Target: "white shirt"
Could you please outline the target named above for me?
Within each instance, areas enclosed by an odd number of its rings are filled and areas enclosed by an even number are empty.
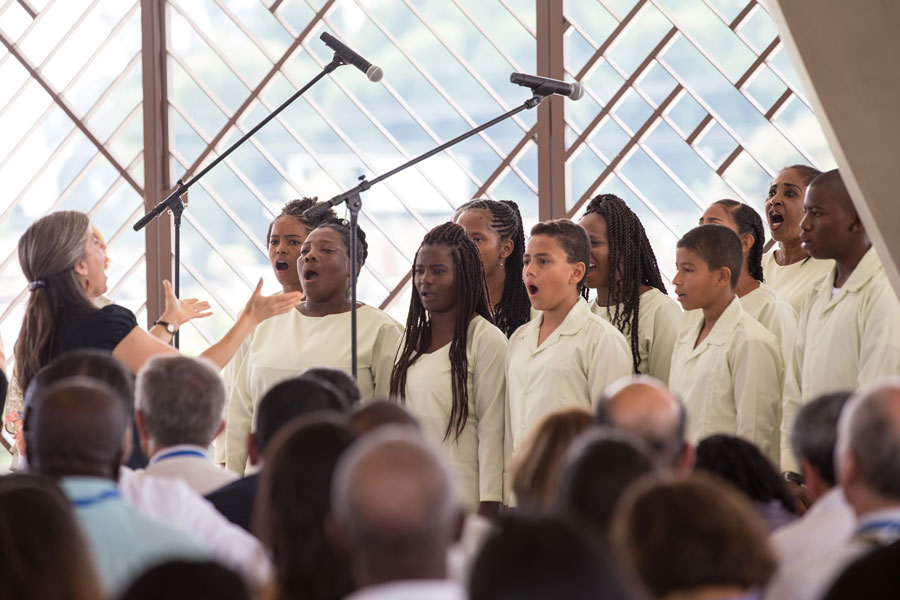
[[[845,499],[841,489],[835,486],[819,498],[800,519],[778,529],[771,535],[770,539],[778,557],[780,568],[784,568],[794,562],[811,558],[825,551],[844,546],[852,535],[856,522],[855,514]]]
[[[783,371],[781,353],[775,336],[742,310],[740,301],[735,297],[718,319],[704,340],[695,347],[704,319],[683,329],[674,347],[669,386],[671,391],[684,400],[687,417],[687,438],[693,443],[714,434],[736,435],[754,443],[778,465],[778,439]]]
[[[464,600],[468,597],[462,586],[454,581],[446,580],[411,580],[393,582],[366,587],[346,597],[345,600]]]
[[[682,311],[677,302],[654,287],[640,295],[638,321],[638,352],[640,373],[652,376],[664,383],[668,383],[672,351],[679,332],[682,318]],[[592,312],[609,322],[615,314],[616,306],[601,306],[595,301],[590,304]],[[630,327],[623,333],[630,350],[631,346],[631,331]],[[620,304],[618,309],[623,311],[624,305]]]
[[[246,444],[247,436],[255,427],[255,409],[266,392],[278,383],[295,376],[312,367],[329,367],[351,372],[350,312],[317,317],[304,316],[296,309],[287,313],[268,319],[260,324],[244,341],[223,374],[228,392],[228,406],[226,413],[225,444],[220,444],[225,451],[217,450],[217,462],[225,462],[228,470],[243,475],[247,462]],[[361,305],[357,310],[358,382],[363,399],[388,396],[391,372],[403,328],[386,313],[367,305]]]
[[[503,332],[483,318],[476,315],[469,323],[466,348],[467,364],[468,417],[461,435],[457,439],[454,429],[445,440],[452,404],[452,373],[449,355],[450,343],[430,353],[418,356],[407,371],[405,398],[406,407],[418,420],[425,438],[442,448],[457,481],[459,496],[466,509],[472,512],[477,510],[479,502],[501,502],[503,498],[505,392],[506,374],[507,340]]]
[[[823,394],[843,390],[857,390],[882,378],[900,374],[900,304],[885,274],[874,248],[870,248],[863,257],[835,296],[831,295],[835,274],[834,269],[810,289],[801,309],[795,346],[786,370],[782,427],[782,469],[797,470],[787,444],[795,416],[803,404]]]
[[[632,373],[632,358],[629,346],[624,337],[614,326],[591,312],[588,302],[579,299],[559,326],[538,346],[538,338],[543,317],[535,319],[517,329],[509,340],[507,381],[508,417],[513,454],[529,430],[550,413],[570,407],[580,407],[590,410],[595,407],[605,387],[614,381]]]
[[[204,448],[197,446],[185,444],[167,447],[159,451],[150,458],[148,466],[142,472],[154,476],[176,478],[183,480],[200,495],[205,495],[235,480],[236,476],[214,464],[207,456]],[[137,471],[135,477],[143,476],[141,471]]]
[[[253,588],[259,588],[268,582],[272,574],[272,567],[266,550],[256,538],[221,515],[212,504],[199,495],[182,480],[145,474],[136,477],[134,472],[124,467],[120,471],[118,486],[123,498],[145,516],[162,522],[191,534],[198,540],[214,559],[241,574]]]
[[[757,288],[740,298],[741,305],[744,311],[756,320],[774,335],[778,340],[783,360],[786,364],[790,357],[796,339],[797,323],[797,317],[796,312],[790,303],[765,283],[760,283]]]
[[[811,258],[805,259],[793,264],[784,266],[779,265],[775,259],[775,247],[771,251],[765,254],[762,259],[763,272],[766,283],[790,303],[795,312],[799,315],[803,300],[811,288],[829,272],[834,266],[834,260],[822,260]]]

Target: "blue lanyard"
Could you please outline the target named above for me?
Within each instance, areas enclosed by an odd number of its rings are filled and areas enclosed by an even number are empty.
[[[892,533],[896,535],[900,535],[900,521],[880,520],[867,523],[858,527],[855,533],[855,536],[878,532]]]
[[[205,459],[207,458],[205,453],[197,450],[180,450],[168,453],[164,453],[153,460],[153,462],[157,462],[172,458],[183,456],[190,456],[199,457]]]
[[[117,498],[122,498],[118,489],[108,489],[94,496],[86,498],[73,500],[72,505],[77,508],[82,508],[98,504],[110,499]]]

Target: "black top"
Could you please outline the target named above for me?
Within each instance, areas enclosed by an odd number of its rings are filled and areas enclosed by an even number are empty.
[[[210,501],[220,513],[233,523],[252,533],[251,526],[259,480],[259,473],[254,473],[230,483],[206,495],[206,499]]]
[[[110,304],[100,309],[73,307],[65,309],[59,322],[51,353],[53,358],[69,351],[90,348],[110,352],[138,325],[135,315],[128,309],[114,304]]]

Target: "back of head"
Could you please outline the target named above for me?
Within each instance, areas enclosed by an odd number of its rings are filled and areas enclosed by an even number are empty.
[[[138,374],[136,385],[136,407],[142,413],[148,433],[160,448],[181,444],[190,444],[205,447],[209,445],[219,429],[225,404],[225,386],[217,371],[208,360],[177,355],[160,355],[149,360]]]
[[[583,286],[590,260],[590,241],[587,234],[582,227],[567,219],[558,219],[538,223],[531,228],[531,236],[542,235],[553,238],[563,250],[566,256],[566,261],[570,264],[583,263],[585,267],[585,274],[577,285],[579,291]]]
[[[391,425],[406,426],[418,431],[419,425],[415,417],[400,404],[386,400],[372,400],[356,407],[348,417],[346,425],[355,438],[359,438],[382,427]]]
[[[350,407],[357,405],[361,399],[361,392],[357,383],[348,373],[340,369],[325,367],[313,367],[305,371],[300,375],[324,381],[333,386],[341,393],[345,406]]]
[[[18,242],[18,256],[20,265],[29,285],[30,292],[21,329],[15,347],[15,374],[21,389],[26,389],[35,373],[43,366],[50,362],[56,325],[62,308],[69,306],[93,307],[74,269],[75,265],[85,257],[90,221],[86,214],[74,211],[58,211],[44,216],[28,227]]]
[[[314,598],[341,597],[349,591],[349,574],[326,538],[325,525],[329,512],[331,487],[335,468],[339,459],[352,443],[352,436],[338,421],[336,416],[319,413],[294,420],[280,431],[270,443],[255,505],[254,529],[260,539],[272,552],[279,591],[283,597],[309,597]]]
[[[736,233],[724,225],[711,224],[697,227],[686,233],[677,243],[677,248],[683,248],[694,252],[707,264],[708,268],[712,271],[725,267],[729,268],[731,275],[731,286],[733,290],[736,286],[740,275],[743,262],[743,255],[740,240]]]
[[[554,598],[563,598],[567,600],[622,599],[633,597],[604,549],[574,528],[555,518],[511,516],[501,520],[487,539],[476,557],[470,580],[469,593],[470,600],[524,600]]]
[[[858,480],[870,493],[892,502],[900,502],[900,383],[889,383],[876,386],[853,397],[847,403],[839,421],[838,460],[843,460],[843,454],[850,454],[855,461]],[[846,487],[847,483],[840,479],[846,475],[839,464],[839,482]]]
[[[459,515],[458,501],[448,470],[439,456],[417,434],[406,427],[384,427],[362,438],[340,461],[332,487],[331,502],[335,521],[347,537],[359,578],[369,580],[358,582],[362,585],[376,581],[419,578],[434,575],[434,569],[446,569],[446,549],[455,536]]]
[[[263,397],[257,409],[257,428],[255,436],[258,451],[263,454],[280,429],[294,418],[320,412],[339,414],[345,413],[347,405],[338,389],[324,381],[304,374],[281,382],[272,387]]]
[[[837,438],[837,427],[841,412],[853,392],[841,391],[820,396],[805,404],[797,414],[792,428],[791,445],[797,461],[806,460],[812,466],[827,485],[832,486],[836,484],[834,457]]]
[[[643,476],[655,472],[655,466],[649,454],[649,450],[643,442],[624,433],[604,428],[600,428],[584,434],[571,445],[560,475],[557,506],[559,512],[592,529],[602,541],[606,539],[613,515],[620,499],[628,486]]]
[[[777,565],[767,539],[768,533],[747,501],[727,484],[699,473],[687,478],[661,481],[647,480],[632,487],[625,495],[613,522],[612,538],[625,564],[633,570],[654,596],[660,598],[679,592],[687,592],[709,586],[736,586],[747,590],[764,586],[771,578]]]
[[[551,413],[535,426],[518,451],[518,455],[512,467],[512,489],[516,496],[518,507],[524,511],[543,512],[551,507],[555,499],[559,472],[566,452],[573,441],[591,427],[591,415],[584,409],[574,408]]]
[[[611,384],[604,392],[596,407],[596,424],[627,432],[643,440],[649,447],[651,456],[661,469],[673,469],[678,466],[685,448],[686,412],[682,402],[666,388],[663,383],[649,376],[626,377]]]
[[[793,499],[787,490],[782,479],[768,458],[752,443],[735,436],[719,434],[708,437],[700,441],[697,446],[695,468],[712,473],[724,479],[746,495],[750,501],[764,504],[775,501],[781,504],[785,510],[792,514],[796,512],[796,507]]]
[[[0,477],[0,555],[3,561],[2,596],[22,600],[100,600],[101,589],[90,559],[90,552],[80,530],[68,500],[53,481],[36,475],[16,474]]]
[[[36,373],[25,393],[24,404],[29,407],[32,398],[39,394],[47,387],[65,378],[77,376],[84,376],[102,381],[115,390],[122,401],[130,417],[134,410],[134,379],[121,362],[114,358],[111,354],[91,349],[82,349],[63,354]]]
[[[177,560],[167,562],[151,568],[135,580],[119,600],[158,600],[164,598],[168,600],[194,600],[198,598],[214,598],[218,600],[250,600],[251,596],[243,579],[231,570],[213,561],[199,562]]]
[[[84,475],[116,479],[123,454],[123,435],[130,423],[129,416],[121,399],[112,388],[98,380],[80,376],[60,380],[33,397],[27,411],[24,425],[29,465],[34,471],[56,477]]]

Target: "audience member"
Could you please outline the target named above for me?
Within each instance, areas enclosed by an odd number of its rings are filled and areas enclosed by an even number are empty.
[[[332,385],[340,392],[347,407],[353,407],[360,403],[361,399],[361,392],[359,387],[353,377],[343,370],[327,367],[315,367],[307,369],[300,375],[322,380]]]
[[[659,468],[685,476],[692,470],[695,457],[693,446],[686,441],[686,415],[683,403],[658,380],[644,375],[623,378],[607,387],[596,408],[596,422],[600,425],[627,432],[643,440],[650,447],[651,455]]]
[[[330,521],[329,496],[335,467],[340,457],[353,441],[352,435],[333,416],[318,414],[294,420],[276,435],[266,453],[266,467],[261,477],[254,527],[259,537],[270,550],[275,565],[275,582],[274,599],[339,600],[352,590],[349,566],[338,554],[326,534],[326,526]]]
[[[21,600],[99,600],[103,597],[99,581],[86,544],[67,498],[52,480],[30,474],[14,474],[0,478],[0,562],[2,573],[0,597]]]
[[[202,598],[208,598],[218,600],[250,600],[251,596],[244,581],[234,572],[213,561],[179,561],[166,562],[150,569],[136,579],[126,592],[121,596],[120,600],[196,600]]]
[[[541,513],[550,510],[555,500],[559,473],[564,456],[572,442],[581,434],[590,428],[592,418],[590,413],[580,408],[572,408],[549,414],[543,418],[527,437],[512,469],[512,490],[515,495],[515,504],[521,511]]]
[[[263,457],[269,444],[279,430],[296,417],[320,411],[342,414],[347,406],[338,390],[323,380],[314,379],[304,375],[281,382],[265,393],[256,410],[257,430],[248,434],[247,449],[250,464],[259,469],[263,468]],[[248,531],[252,531],[252,521],[260,474],[258,470],[208,494],[207,498],[227,519]]]
[[[834,268],[808,291],[800,310],[796,345],[786,372],[783,403],[782,446],[789,460],[782,462],[782,470],[797,470],[789,453],[789,432],[797,412],[804,403],[822,394],[845,389],[860,389],[882,378],[900,374],[900,304],[838,171],[832,170],[817,177],[809,185],[804,202],[804,215],[800,224],[802,247],[815,259],[834,259]]]
[[[258,587],[269,578],[271,566],[265,550],[255,537],[231,524],[208,503],[182,480],[148,475],[136,477],[131,470],[124,467],[119,470],[118,488],[124,500],[136,508],[143,516],[159,521],[186,532],[198,539],[213,558],[243,574],[254,587]],[[65,378],[80,375],[100,380],[112,387],[126,412],[131,415],[134,409],[132,377],[120,362],[109,354],[94,350],[79,350],[61,356],[39,371],[32,380],[25,396],[26,406],[47,387]],[[123,440],[126,456],[132,443],[130,427]]]
[[[894,600],[900,587],[900,569],[896,568],[900,560],[900,540],[877,549],[851,563],[836,580],[823,599],[827,600]]]
[[[458,535],[462,519],[462,513],[448,468],[437,453],[406,427],[385,427],[360,439],[340,461],[333,481],[331,498],[336,537],[347,550],[358,591],[349,598],[356,600],[386,598],[433,598],[462,599],[465,595],[461,585],[446,579],[448,547]]]
[[[136,418],[143,448],[150,460],[144,474],[182,479],[201,495],[210,492],[235,479],[234,475],[216,466],[207,456],[207,450],[213,440],[224,427],[222,416],[225,404],[225,386],[219,374],[206,360],[177,355],[153,357],[138,373],[136,388]]]
[[[838,425],[837,447],[835,452],[837,481],[856,516],[854,531],[848,540],[835,540],[831,548],[822,547],[821,552],[785,565],[767,597],[777,600],[783,599],[800,600],[820,598],[846,565],[867,552],[900,539],[900,384],[888,382],[852,396],[843,408]]]
[[[723,435],[713,435],[698,443],[695,469],[706,471],[720,477],[741,491],[753,505],[768,527],[771,532],[794,521],[797,513],[795,500],[788,491],[784,482],[772,464],[755,445],[735,436]]]
[[[84,377],[72,377],[51,385],[32,398],[26,409],[24,426],[29,464],[34,471],[59,479],[61,487],[74,506],[76,515],[86,537],[99,574],[107,591],[116,596],[139,574],[152,565],[168,559],[205,557],[205,553],[197,542],[185,533],[143,516],[122,499],[116,484],[125,448],[126,433],[129,429],[128,412],[116,391],[100,381]]]
[[[399,404],[383,399],[376,399],[354,407],[347,419],[347,427],[354,437],[359,438],[372,431],[388,425],[408,426],[413,429],[419,430],[418,422],[412,414]]]
[[[635,597],[602,546],[575,528],[553,517],[532,517],[512,516],[503,518],[485,543],[476,560],[469,586],[469,600],[543,600],[549,598],[558,598],[568,600],[623,600]]]
[[[689,600],[754,598],[775,572],[776,563],[766,538],[767,534],[764,526],[748,502],[729,485],[707,475],[696,474],[687,478],[658,481],[647,480],[638,484],[626,493],[613,521],[612,538],[625,566],[633,570],[655,599]]]
[[[801,467],[806,488],[814,502],[801,519],[777,530],[772,536],[771,540],[779,559],[780,569],[797,560],[805,560],[846,542],[852,534],[855,523],[855,517],[836,481],[834,462],[838,420],[842,409],[850,396],[850,392],[837,392],[818,397],[802,407],[796,417],[792,431],[791,441],[795,458]],[[781,570],[772,585],[776,586],[781,574]]]
[[[655,472],[656,468],[650,454],[650,450],[642,441],[627,434],[606,428],[599,428],[585,433],[573,442],[567,453],[561,470],[556,508],[561,515],[573,519],[575,523],[585,526],[595,534],[600,541],[606,541],[613,514],[622,495],[630,484],[644,476]]]

